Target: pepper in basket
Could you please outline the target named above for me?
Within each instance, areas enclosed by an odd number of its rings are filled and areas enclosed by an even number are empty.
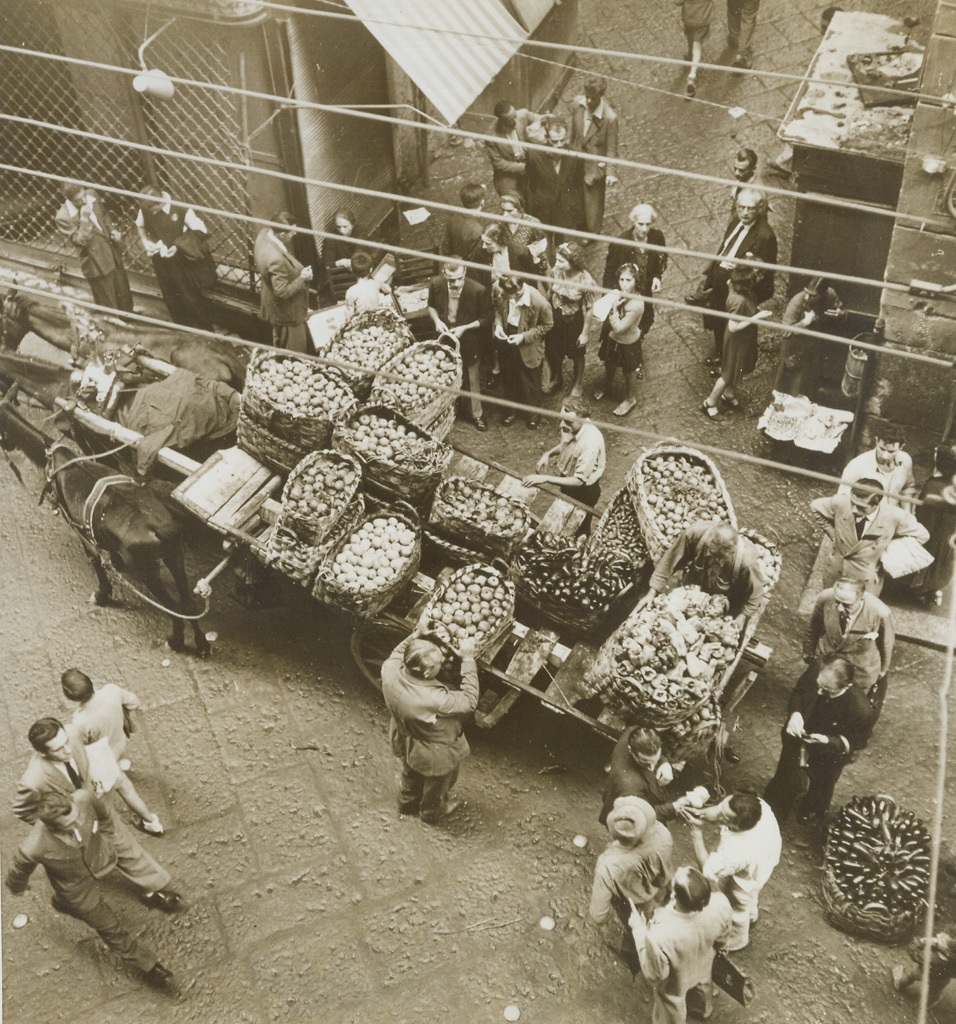
[[[479,698],[479,681],[475,658],[476,648],[474,638],[463,638],[458,644],[461,660],[461,690],[452,690],[438,678],[444,659],[442,648],[416,631],[398,645],[382,667],[383,696],[391,714],[390,737],[393,753],[402,761],[402,777],[399,808],[401,814],[418,814],[423,822],[432,825],[450,816],[461,806],[462,801],[450,795],[458,777],[460,762],[471,752],[462,727],[462,717],[474,712]]]

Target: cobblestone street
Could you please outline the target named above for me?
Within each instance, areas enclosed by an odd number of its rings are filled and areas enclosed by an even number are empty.
[[[27,489],[0,464],[0,641],[6,684],[0,697],[0,730],[7,753],[0,766],[0,851],[6,864],[27,830],[11,813],[9,801],[28,755],[27,728],[42,715],[70,716],[58,684],[61,670],[77,665],[98,684],[113,681],[139,694],[145,707],[130,745],[134,784],[167,827],[162,837],[141,841],[170,871],[187,907],[175,916],[144,908],[130,888],[111,882],[109,898],[178,978],[178,993],[164,996],[145,987],[85,926],[50,909],[50,888],[38,870],[26,895],[2,894],[3,1011],[10,1024],[42,1024],[79,1018],[97,1022],[404,1024],[442,1018],[466,1024],[501,1021],[505,1006],[516,1003],[527,1024],[635,1024],[650,1020],[650,990],[615,961],[586,919],[594,860],[608,836],[596,820],[609,745],[576,723],[522,700],[493,731],[470,730],[472,752],[458,786],[467,806],[449,822],[433,828],[397,814],[398,763],[390,752],[385,705],[352,663],[347,620],[326,613],[289,587],[274,606],[250,611],[235,598],[231,578],[220,577],[204,627],[218,635],[210,661],[171,653],[164,643],[168,622],[123,591],[121,608],[97,608],[87,601],[94,581],[82,549],[63,521],[37,502],[43,476],[15,452]],[[906,952],[849,938],[824,921],[819,843],[796,821],[784,827],[784,858],[764,894],[751,946],[734,958],[753,980],[758,997],[746,1011],[722,994],[713,1017],[722,1024],[898,1024],[915,1018],[915,1002],[893,992],[888,971]],[[698,103],[684,100],[681,69],[616,59],[583,67],[609,76],[608,98],[623,117],[622,157],[729,177],[736,147],[750,145],[766,160],[794,87],[774,79],[702,72]],[[819,540],[807,503],[824,485],[747,463],[718,458],[740,522],[780,539],[784,572],[758,634],[775,652],[741,707],[733,742],[742,760],[723,770],[723,787],[763,786],[774,770],[787,696],[800,670],[804,620],[797,611]],[[771,387],[770,331],[756,373],[744,384],[742,411],[708,423],[698,408],[712,381],[703,360],[708,341],[695,315],[665,310],[645,344],[647,372],[631,427],[759,455],[756,421]],[[932,816],[941,653],[900,641],[884,714],[869,749],[844,772],[836,804],[856,793],[890,793],[927,822]],[[669,244],[708,251],[718,242],[729,211],[729,187],[626,171],[610,196],[604,231],[616,235],[636,201],[653,202]],[[677,6],[586,0],[583,44],[682,57],[684,46]],[[820,38],[818,4],[763,0],[756,40],[756,67],[803,74]],[[502,429],[498,415],[485,435],[459,423],[451,439],[524,473],[554,441],[553,427]],[[437,151],[427,197],[453,203],[464,180],[491,180],[482,152],[446,144]],[[637,436],[609,435],[605,498],[617,490],[640,448]],[[692,259],[676,257],[661,296],[681,301],[698,270]],[[794,210],[786,199],[773,199],[771,216],[786,260]],[[718,4],[704,60],[725,60],[723,6]],[[190,579],[209,571],[219,555],[207,538],[191,555]],[[931,5],[879,0],[871,8],[893,16],[932,14]],[[952,915],[955,878],[947,865],[940,879],[941,903]],[[692,855],[687,830],[674,826],[678,864]],[[956,996],[950,995],[936,1019],[956,1022]],[[604,246],[592,247],[593,272],[603,269]],[[587,364],[588,392],[601,374],[597,362]],[[614,403],[604,401],[594,415],[606,421]],[[783,309],[783,281],[778,278],[775,311]],[[544,914],[556,919],[553,932],[538,927]],[[21,930],[11,924],[18,912],[30,918]],[[686,782],[706,781],[692,765]],[[576,75],[564,98],[580,91]]]

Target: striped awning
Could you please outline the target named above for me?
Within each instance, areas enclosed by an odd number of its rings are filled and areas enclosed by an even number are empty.
[[[347,0],[348,4],[375,37],[450,124],[457,121],[521,46],[529,34],[505,9],[500,0]],[[459,32],[483,34],[499,38],[474,38]]]

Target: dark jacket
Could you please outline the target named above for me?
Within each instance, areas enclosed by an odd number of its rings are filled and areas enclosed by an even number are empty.
[[[530,212],[541,220],[545,228],[558,227],[582,228],[584,219],[583,185],[584,163],[569,150],[563,150],[560,161],[560,170],[556,171],[551,154],[531,150],[527,156],[527,169],[526,173]]]
[[[616,159],[618,155],[618,116],[605,99],[603,105],[603,117],[592,117],[589,131],[585,134],[584,129],[585,107],[583,103],[576,104],[572,116],[569,148],[592,155]],[[604,179],[608,169],[597,166],[600,161],[586,161],[583,173],[583,181],[589,185]]]
[[[64,234],[68,236],[77,250],[83,275],[88,279],[107,275],[122,264],[121,251],[117,243],[112,242],[111,235],[114,225],[111,217],[99,199],[93,202],[93,217],[86,211],[83,204],[74,213],[68,203],[63,203],[56,216],[56,227]],[[94,215],[99,227],[94,222]]]
[[[428,306],[436,311],[442,321],[451,326],[479,321],[479,327],[464,333],[460,340],[462,360],[466,364],[478,358],[489,334],[493,314],[489,290],[466,276],[462,288],[455,323],[449,323],[447,315],[449,294],[447,279],[442,275],[436,275],[431,279],[428,296]]]
[[[629,228],[620,235],[621,243],[609,243],[602,283],[605,288],[617,288],[619,268],[626,263],[631,263],[637,266],[639,272],[638,291],[646,297],[652,296],[652,287],[655,277],[661,281],[668,265],[668,253],[637,248],[623,243],[634,242],[633,229]],[[653,303],[646,303],[641,323],[641,329],[645,334],[655,320],[655,307]],[[662,246],[666,245],[665,235],[657,228],[652,226],[648,233],[648,244]]]
[[[740,245],[737,250],[736,258],[745,258],[772,264],[777,263],[778,247],[776,234],[764,218],[758,217],[748,228]],[[775,278],[773,270],[755,269],[754,297],[757,304],[765,302],[773,297]],[[735,215],[729,221],[718,248],[718,254],[724,248],[724,244],[736,228],[739,221]],[[715,259],[708,267],[707,276],[711,281],[715,272],[719,269],[720,259]],[[724,272],[725,277],[730,275]]]
[[[260,276],[261,302],[260,318],[276,326],[290,326],[304,324],[308,316],[308,283],[300,276],[303,266],[290,252],[284,252],[270,236],[270,229],[263,229],[255,239],[254,256],[257,271]]]
[[[673,802],[669,800],[665,789],[656,777],[655,771],[637,764],[634,760],[628,747],[628,741],[637,726],[625,730],[617,741],[611,756],[610,769],[605,786],[602,807],[599,816],[599,822],[604,825],[616,799],[622,796],[634,796],[644,799],[653,807],[662,822],[676,818]]]
[[[490,224],[466,213],[451,213],[446,223],[445,235],[441,248],[442,254],[448,256],[457,256],[466,261],[481,262],[481,239],[485,229]]]
[[[811,753],[844,761],[865,742],[873,710],[860,689],[853,684],[844,692],[834,697],[818,693],[816,684],[817,676],[816,666],[812,666],[801,677],[791,693],[787,711],[787,718],[798,711],[804,718],[804,731],[809,734],[817,733],[828,737],[828,744],[809,747]]]

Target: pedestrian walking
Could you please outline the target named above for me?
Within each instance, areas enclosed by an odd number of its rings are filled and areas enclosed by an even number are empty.
[[[930,951],[930,966],[928,992],[928,1004],[930,1008],[937,1006],[941,1000],[949,983],[956,977],[956,941],[947,932],[940,932],[930,938],[928,943]],[[899,965],[893,968],[891,975],[894,988],[898,991],[903,991],[913,985],[921,982],[923,971],[922,963],[927,941],[924,937],[917,937],[911,945],[911,958],[915,962],[907,966]]]
[[[648,802],[654,809],[659,821],[666,823],[675,819],[677,812],[674,801],[669,798],[666,788],[673,779],[673,770],[668,762],[663,759],[661,738],[656,731],[638,726],[633,726],[624,730],[612,751],[608,775],[605,784],[599,822],[605,825],[609,813],[618,798],[626,796],[638,797]]]
[[[709,881],[694,867],[679,867],[673,878],[673,899],[668,905],[655,911],[649,923],[641,912],[633,911],[629,921],[637,950],[641,973],[653,990],[652,1024],[686,1024],[688,1011],[706,1020],[712,1013],[714,997],[712,977],[714,958],[732,934],[732,910],[726,896],[719,892],[712,892]]]
[[[720,373],[710,393],[701,405],[704,413],[711,421],[718,416],[718,402],[734,410],[739,409],[741,404],[737,394],[742,378],[752,373],[756,366],[758,351],[757,326],[760,320],[772,317],[772,310],[758,310],[753,289],[754,277],[751,268],[735,267],[730,273],[725,311],[740,318],[724,322],[726,331],[721,347]]]
[[[461,690],[453,690],[438,678],[444,657],[438,646],[416,633],[408,637],[397,646],[382,667],[383,696],[391,714],[390,739],[393,752],[402,762],[402,777],[399,804],[400,814],[419,815],[423,822],[434,824],[452,815],[463,802],[451,794],[459,775],[460,763],[470,752],[461,721],[477,707],[479,688],[474,639],[467,638],[461,642]]]
[[[787,331],[781,338],[774,390],[784,394],[809,396],[815,391],[814,370],[820,355],[819,339]],[[828,313],[841,314],[843,309],[842,302],[827,280],[819,276],[809,278],[803,288],[790,299],[782,319],[784,325],[809,328]]]
[[[786,820],[798,802],[801,820],[820,825],[829,811],[836,785],[844,768],[864,743],[870,727],[872,712],[861,690],[854,685],[856,671],[853,665],[838,653],[829,653],[805,671],[791,693],[787,711],[787,720],[781,732],[782,748],[775,774],[764,791],[764,798],[779,823]],[[804,793],[805,780],[809,784]]]
[[[635,975],[639,969],[637,954],[628,924],[632,907],[647,915],[665,902],[669,894],[668,888],[673,871],[672,862],[673,839],[666,826],[658,821],[654,810],[647,801],[633,796],[623,796],[615,801],[606,821],[611,840],[597,859],[589,908],[589,917],[593,923],[604,928],[609,947],[616,950]],[[613,929],[608,925],[616,919],[620,926]]]
[[[639,271],[633,263],[625,263],[618,269],[618,288],[616,292],[605,296],[602,307],[610,303],[600,334],[601,340],[598,356],[604,363],[604,383],[595,390],[593,397],[599,401],[611,395],[617,368],[621,369],[625,383],[625,394],[621,403],[612,412],[617,417],[627,417],[637,404],[636,391],[639,371],[643,364],[642,340],[643,334],[641,326],[645,305],[643,297],[638,291]],[[586,329],[589,336],[593,329],[592,325],[599,303],[592,305],[590,320]]]
[[[312,268],[305,266],[293,255],[292,248],[295,236],[293,217],[286,210],[273,214],[271,220],[291,230],[266,228],[259,232],[254,245],[254,261],[260,280],[260,318],[272,324],[273,346],[301,353],[309,352],[309,341],[306,321],[308,316],[308,289],[313,276]]]
[[[89,284],[95,304],[122,312],[133,312],[133,303],[127,273],[123,262],[122,233],[117,229],[111,216],[93,189],[67,183],[62,186],[64,201],[56,215],[56,228],[68,237],[79,255],[81,271]]]
[[[539,416],[536,410],[541,404],[541,382],[545,348],[545,337],[554,325],[550,303],[530,284],[508,274],[500,279],[495,302],[495,319],[494,336],[500,344],[499,355],[502,382],[506,397],[513,402],[532,407],[524,414],[529,429],[538,429]],[[516,419],[516,412],[510,409],[501,421],[504,426],[510,426]]]
[[[78,704],[73,716],[73,726],[85,746],[105,743],[112,761],[107,765],[107,784],[101,782],[99,788],[114,789],[135,814],[134,824],[142,831],[152,835],[161,835],[164,830],[157,815],[150,811],[126,774],[131,768],[130,761],[125,757],[127,741],[133,730],[131,712],[141,707],[137,695],[109,682],[96,691],[88,675],[73,667],[61,674],[61,687],[66,698]]]
[[[684,60],[691,64],[685,86],[685,92],[688,98],[696,97],[698,68],[702,57],[702,47],[709,35],[713,9],[712,0],[679,0],[683,30],[687,45]]]
[[[689,823],[696,857],[703,873],[710,883],[728,898],[733,914],[733,929],[724,947],[730,952],[748,946],[750,925],[758,920],[759,896],[780,860],[782,847],[779,826],[769,805],[753,793],[737,791],[716,805],[699,810],[690,806],[682,807],[680,814]],[[715,851],[708,852],[701,830],[703,823],[720,825],[720,838]]]
[[[760,0],[727,0],[727,45],[735,54],[732,63],[734,68],[747,69],[753,68],[753,38],[756,28]]]
[[[596,283],[585,266],[583,250],[575,242],[565,242],[557,248],[547,296],[552,307],[554,325],[545,340],[546,357],[549,381],[543,390],[546,395],[562,390],[564,381],[563,370],[565,361],[570,360],[573,370],[571,397],[580,396],[583,388],[586,349],[588,337],[585,328],[585,319],[592,307],[596,296]]]
[[[849,494],[853,484],[864,479],[874,480],[885,493],[881,497],[880,502],[913,512],[913,499],[918,491],[913,474],[913,459],[904,449],[906,441],[905,429],[896,424],[885,422],[874,429],[874,447],[850,460],[843,470],[838,494]]]
[[[881,502],[880,482],[868,477],[851,485],[850,492],[813,500],[810,506],[817,519],[824,524],[824,534],[832,540],[832,549],[824,567],[823,582],[825,587],[830,587],[840,578],[861,579],[870,593],[879,595],[885,582],[881,558],[896,537],[911,537],[923,545],[929,538],[929,532],[910,512]]]
[[[207,226],[191,207],[173,206],[171,194],[149,184],[144,189],[135,223],[144,249],[150,257],[160,290],[172,320],[178,323],[207,330],[213,329],[210,304],[203,291],[214,286],[217,279],[215,264],[209,250]]]
[[[48,717],[37,720],[29,729],[28,738],[34,752],[18,784],[13,806],[13,815],[32,825],[37,819],[40,800],[45,794],[53,792],[70,797],[75,791],[82,790],[95,797],[89,761],[84,747],[73,726],[66,727],[57,719]],[[180,903],[179,894],[167,889],[171,877],[136,841],[114,814],[109,801],[104,799],[103,805],[110,812],[113,845],[120,870],[143,890],[143,899],[148,905],[167,910],[177,909]]]
[[[619,180],[613,167],[608,169],[606,158],[615,160],[618,156],[619,117],[606,99],[607,81],[601,76],[591,76],[584,82],[584,94],[574,98],[569,146],[571,150],[598,158],[585,161],[582,177],[582,194],[585,230],[599,235],[603,228],[606,188],[615,186]]]
[[[28,889],[31,876],[37,867],[42,867],[53,890],[52,905],[57,912],[74,917],[92,927],[112,951],[144,973],[149,983],[163,987],[172,981],[172,973],[160,963],[155,952],[128,930],[117,913],[104,898],[101,882],[116,870],[125,875],[112,838],[112,818],[105,806],[83,791],[76,791],[69,796],[51,791],[44,794],[37,805],[37,819],[30,834],[16,850],[5,880],[6,888],[16,896]],[[160,904],[167,911],[175,908]]]

